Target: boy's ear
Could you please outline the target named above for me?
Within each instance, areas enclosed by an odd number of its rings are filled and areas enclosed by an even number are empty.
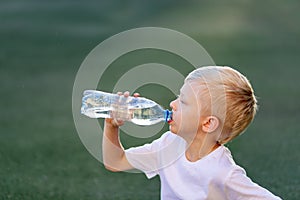
[[[219,119],[217,117],[213,116],[208,116],[207,118],[206,116],[202,122],[202,130],[207,133],[210,133],[216,130],[219,126]]]

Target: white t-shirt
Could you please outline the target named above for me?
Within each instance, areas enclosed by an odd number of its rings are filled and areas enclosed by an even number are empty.
[[[208,199],[219,200],[228,199],[232,200],[241,199],[255,199],[260,200],[281,199],[267,190],[254,183],[248,178],[244,169],[235,164],[230,152],[225,146],[221,146],[203,158],[195,162],[188,161],[185,156],[185,150],[186,142],[180,137],[170,132],[167,132],[158,139],[149,144],[138,147],[131,148],[125,151],[128,160],[132,166],[144,172],[149,179],[156,175],[160,175],[161,185],[161,199],[165,200],[184,199],[190,200],[197,199],[201,200]]]

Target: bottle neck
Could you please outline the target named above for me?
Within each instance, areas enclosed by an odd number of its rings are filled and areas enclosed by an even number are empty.
[[[166,109],[165,111],[164,109],[164,116],[165,122],[168,122],[168,124],[171,120],[172,122],[172,111],[170,111]]]

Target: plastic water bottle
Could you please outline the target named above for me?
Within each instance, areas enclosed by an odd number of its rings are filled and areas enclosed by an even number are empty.
[[[81,113],[91,118],[114,118],[126,121],[130,121],[138,125],[152,125],[163,121],[167,122],[171,121],[172,112],[168,110],[164,110],[160,105],[153,101],[142,97],[131,97],[133,96],[126,97],[115,94],[94,90],[86,90],[83,94],[82,102]]]

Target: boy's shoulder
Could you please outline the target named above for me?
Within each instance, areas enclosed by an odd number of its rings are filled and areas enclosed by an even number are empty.
[[[171,145],[171,146],[176,148],[177,147],[182,146],[186,147],[187,144],[185,140],[181,137],[175,134],[170,131],[166,131],[168,132],[163,133],[159,139],[158,139],[161,145],[161,147],[166,147],[170,145]]]
[[[162,141],[172,141],[170,142],[174,141],[174,140],[183,142],[184,141],[185,143],[185,140],[181,137],[177,135],[176,134],[171,132],[172,131],[168,131],[164,133],[163,133],[160,138]]]

